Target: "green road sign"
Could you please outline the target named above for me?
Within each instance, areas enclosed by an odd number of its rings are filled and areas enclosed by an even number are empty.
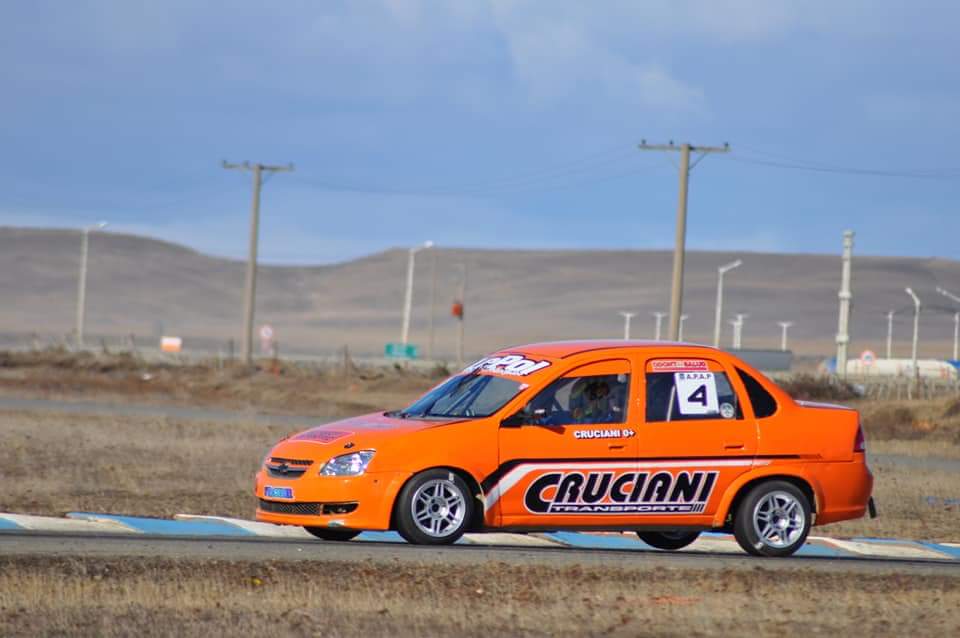
[[[418,347],[414,344],[392,343],[387,343],[385,346],[385,357],[397,358],[414,359],[419,357]]]

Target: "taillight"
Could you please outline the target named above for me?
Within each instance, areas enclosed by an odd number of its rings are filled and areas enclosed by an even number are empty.
[[[854,447],[854,452],[865,452],[866,450],[864,433],[862,427],[858,423],[858,429],[856,435]]]

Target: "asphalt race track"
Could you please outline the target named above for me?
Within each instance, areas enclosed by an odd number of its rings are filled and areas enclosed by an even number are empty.
[[[557,566],[575,565],[649,569],[661,568],[690,569],[803,569],[826,573],[863,573],[960,574],[960,561],[820,557],[760,558],[737,555],[702,553],[672,553],[656,551],[506,547],[475,544],[446,547],[429,547],[392,543],[360,542],[295,541],[283,539],[264,539],[182,538],[151,536],[24,533],[5,531],[0,534],[0,556],[33,555],[87,557],[160,557],[180,559],[212,559],[246,561],[350,561],[440,563],[465,566],[493,562],[515,565],[537,565],[547,563]]]

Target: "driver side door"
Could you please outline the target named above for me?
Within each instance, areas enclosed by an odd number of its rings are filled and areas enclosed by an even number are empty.
[[[499,429],[499,466],[488,491],[487,506],[499,508],[501,526],[531,529],[544,528],[616,526],[630,520],[630,515],[618,509],[612,493],[630,489],[629,481],[620,477],[635,470],[637,453],[637,423],[643,419],[631,397],[638,396],[629,360],[611,359],[583,365],[566,372],[543,389],[515,416],[504,420]]]

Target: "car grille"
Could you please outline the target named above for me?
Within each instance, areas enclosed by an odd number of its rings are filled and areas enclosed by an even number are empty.
[[[272,457],[267,460],[266,468],[269,475],[278,478],[298,478],[305,473],[306,469],[312,465],[314,461],[307,459],[290,459],[278,457]]]
[[[337,503],[299,502],[282,502],[259,499],[259,506],[262,511],[274,513],[300,515],[313,516],[317,515],[348,514],[356,510],[358,506],[357,502]]]
[[[260,499],[259,503],[260,509],[266,512],[285,514],[304,515],[318,515],[321,513],[323,504],[316,502],[279,502]]]

